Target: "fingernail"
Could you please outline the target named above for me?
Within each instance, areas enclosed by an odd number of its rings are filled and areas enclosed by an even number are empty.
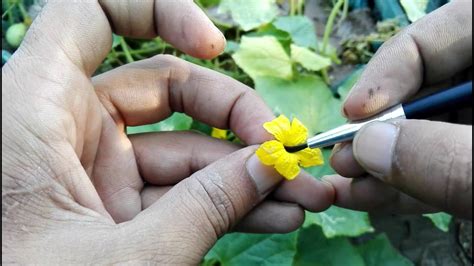
[[[345,146],[343,143],[339,143],[335,145],[332,151],[330,158],[331,158],[341,151]]]
[[[377,177],[382,178],[391,174],[393,153],[398,133],[398,128],[394,125],[389,123],[373,122],[366,126],[359,132],[354,140],[354,144],[353,147],[355,156],[358,162],[370,173]]]
[[[246,164],[247,171],[254,181],[255,184],[260,195],[264,196],[270,192],[282,179],[282,178],[273,167],[263,165],[257,157],[256,155],[252,155],[249,159]]]

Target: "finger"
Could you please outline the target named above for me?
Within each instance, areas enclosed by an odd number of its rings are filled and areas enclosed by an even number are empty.
[[[304,220],[304,211],[298,204],[285,202],[281,202],[273,200],[265,200],[248,213],[233,229],[235,231],[251,233],[287,233],[295,230],[300,227]],[[168,192],[173,186],[157,187],[159,186],[147,186],[142,192],[142,203],[143,209],[148,208]]]
[[[383,45],[368,64],[365,70],[347,98],[343,106],[344,114],[351,120],[358,120],[375,114],[405,100],[417,92],[423,83],[434,83],[445,79],[472,65],[472,1],[453,1],[426,16],[403,31]]]
[[[192,132],[160,132],[146,134],[134,135],[130,136],[141,176],[148,183],[157,186],[172,186],[214,162],[238,150],[240,147],[229,142],[216,139]],[[321,211],[327,208],[332,204],[334,195],[332,187],[323,182],[317,180],[303,170],[295,180],[282,182],[273,195],[275,200],[291,203],[298,204],[310,211]],[[159,196],[153,197],[155,201],[162,195],[163,189],[152,186],[151,190],[156,192]],[[142,193],[142,205],[152,203],[151,201],[143,202],[143,191]],[[150,192],[146,192],[147,199]],[[109,184],[110,188],[114,184]]]
[[[167,117],[173,112],[183,112],[198,120],[218,128],[229,128],[242,140],[248,144],[258,144],[272,137],[263,129],[262,124],[274,118],[273,114],[254,90],[224,75],[170,56],[156,56],[156,57],[127,65],[98,76],[94,78],[94,83],[102,102],[117,123],[130,126],[147,124],[159,121]]]
[[[43,68],[45,65],[70,62],[69,70],[83,70],[89,77],[95,71],[110,50],[112,42],[112,29],[118,33],[137,38],[150,38],[158,34],[182,51],[196,57],[205,58],[213,58],[222,52],[225,46],[225,40],[223,36],[204,14],[192,1],[180,0],[138,1],[128,0],[118,1],[83,1],[72,3],[61,1],[49,1],[35,20],[29,30],[20,49],[20,53],[25,53],[30,56],[44,58],[44,60],[30,60],[30,63],[39,63]],[[43,38],[39,36],[46,36],[49,38]]]
[[[194,132],[184,132],[165,132],[131,135],[130,137],[138,164],[139,171],[144,181],[154,185],[166,186],[167,185],[174,185],[183,179],[188,177],[195,172],[224,157],[239,149],[240,147],[230,142],[213,138]]]
[[[343,143],[341,144],[337,144],[334,149],[331,155],[330,160],[331,167],[340,175],[346,177],[358,177],[364,175],[366,172],[359,164],[355,159],[353,155],[352,143]]]
[[[284,202],[297,203],[307,210],[314,212],[320,212],[330,207],[330,206],[334,201],[335,193],[333,188],[330,184],[318,180],[305,171],[302,171],[296,179],[289,181],[283,181],[279,187],[274,191],[273,196],[274,198]]]
[[[163,39],[173,45],[178,49],[188,54],[196,57],[209,59],[218,55],[224,50],[225,44],[225,39],[222,33],[213,24],[205,14],[193,1],[185,0],[127,1],[101,0],[100,3],[111,23],[112,28],[117,34],[125,36],[143,38],[152,38],[158,35]]]
[[[323,179],[331,184],[334,188],[336,195],[334,204],[341,207],[356,210],[376,213],[399,214],[415,214],[435,212],[438,210],[423,203],[418,200],[403,193],[375,178],[371,177],[367,177],[355,179],[351,179],[336,175],[326,176]]]
[[[249,233],[272,234],[279,234],[288,233],[296,230],[303,224],[305,215],[303,210],[298,204],[266,200],[249,212],[233,230],[235,231]]]
[[[402,120],[389,123],[374,122],[361,129],[354,140],[353,148],[355,158],[369,173],[403,192],[428,204],[463,217],[472,218],[472,126],[467,126],[436,122],[409,120]]]
[[[189,255],[201,259],[217,239],[232,228],[278,184],[282,179],[273,168],[264,166],[257,159],[254,154],[256,147],[249,147],[233,153],[212,164],[179,183],[170,190],[154,204],[137,216],[134,221],[124,228],[132,239],[141,239],[142,249],[163,241],[163,237],[159,232],[168,232],[166,239],[181,239],[186,238],[185,244],[179,248],[183,250],[191,250],[196,251]]]

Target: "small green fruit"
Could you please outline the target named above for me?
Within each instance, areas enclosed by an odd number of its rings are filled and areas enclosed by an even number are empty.
[[[19,46],[23,39],[25,35],[27,30],[27,26],[25,24],[21,23],[16,23],[18,24],[14,24],[9,27],[6,33],[6,39],[9,45],[10,45],[15,48]]]

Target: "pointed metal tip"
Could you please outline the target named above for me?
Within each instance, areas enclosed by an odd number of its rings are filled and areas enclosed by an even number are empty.
[[[294,153],[302,150],[307,148],[309,146],[306,143],[301,145],[290,147],[285,147],[285,150],[290,153]]]

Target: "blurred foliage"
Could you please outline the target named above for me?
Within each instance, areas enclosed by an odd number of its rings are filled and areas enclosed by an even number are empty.
[[[200,60],[184,54],[158,38],[151,40],[138,40],[114,35],[111,50],[95,74],[102,73],[128,63],[145,59],[158,54],[171,54],[193,63],[222,73],[253,87],[275,113],[300,118],[313,135],[346,122],[340,113],[342,102],[364,68],[359,65],[367,63],[381,44],[405,26],[447,2],[442,0],[407,1],[391,0],[328,0],[328,20],[324,32],[316,33],[313,21],[304,15],[305,0],[196,0],[197,4],[204,10],[225,35],[228,42],[223,54],[212,60]],[[205,265],[412,265],[393,248],[385,235],[374,235],[367,213],[334,207],[320,213],[307,213],[303,227],[291,234],[265,234],[259,235],[235,233],[224,236],[207,255],[203,261]],[[24,33],[42,7],[33,0],[2,0],[2,65],[7,62],[22,40]],[[181,130],[196,130],[208,135],[239,143],[239,139],[230,130],[213,128],[184,114],[176,113],[158,124],[127,128],[128,134]],[[336,21],[341,21],[347,17],[347,13],[359,8],[369,8],[378,26],[367,36],[352,37],[337,44],[329,42]],[[326,165],[307,169],[316,178],[335,173],[329,165],[330,149],[323,149]],[[331,73],[341,64],[357,64],[342,82],[334,85]],[[426,215],[442,230],[447,231],[451,218],[445,214]],[[362,243],[355,243],[351,238],[366,234]]]

